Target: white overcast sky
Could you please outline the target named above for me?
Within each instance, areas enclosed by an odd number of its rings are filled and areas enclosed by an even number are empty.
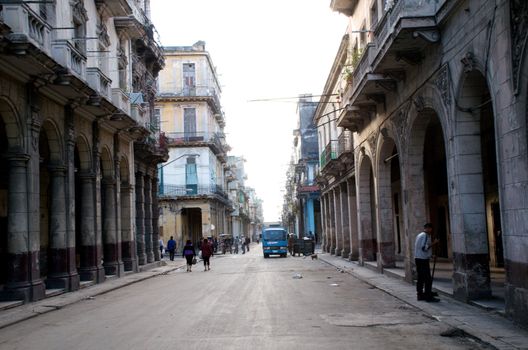
[[[245,169],[248,176],[247,185],[255,188],[257,194],[264,202],[264,214],[266,222],[280,220],[287,169],[291,156],[293,141],[292,131],[296,128],[296,104],[291,102],[247,102],[254,99],[294,97],[304,93],[321,94],[347,23],[346,17],[332,12],[328,0],[151,0],[152,19],[164,46],[189,46],[199,40],[203,40],[217,70],[222,88],[222,103],[226,118],[227,143],[232,147],[231,155],[246,157]]]

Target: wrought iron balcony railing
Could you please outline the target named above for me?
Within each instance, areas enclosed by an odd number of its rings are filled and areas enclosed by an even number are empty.
[[[322,170],[331,160],[333,160],[337,159],[337,151],[338,141],[336,140],[331,140],[327,145],[323,151],[320,156],[320,166]]]
[[[168,184],[161,182],[159,186],[159,195],[165,197],[178,197],[201,196],[218,196],[227,199],[228,195],[221,186],[217,185],[180,185]]]

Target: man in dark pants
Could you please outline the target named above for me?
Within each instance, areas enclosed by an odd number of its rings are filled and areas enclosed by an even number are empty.
[[[434,297],[435,293],[432,292],[432,280],[429,263],[432,253],[432,247],[439,243],[439,240],[432,241],[431,235],[433,230],[433,227],[431,223],[426,223],[424,226],[424,231],[419,234],[416,238],[415,245],[415,260],[417,272],[417,282],[416,286],[417,290],[417,300],[424,300],[428,302],[437,302],[440,300]]]

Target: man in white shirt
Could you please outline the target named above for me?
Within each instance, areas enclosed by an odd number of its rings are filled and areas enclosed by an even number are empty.
[[[432,279],[430,269],[429,261],[432,255],[432,247],[440,242],[437,240],[433,241],[431,236],[433,229],[432,223],[426,223],[424,226],[424,231],[422,232],[416,237],[414,254],[417,272],[417,282],[416,286],[417,290],[417,300],[424,300],[430,302],[436,302],[440,300],[436,298],[435,299],[432,290]]]

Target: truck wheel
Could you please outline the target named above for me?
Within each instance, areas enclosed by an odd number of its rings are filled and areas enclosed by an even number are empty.
[[[268,254],[264,254],[264,258],[268,258],[270,256]]]

